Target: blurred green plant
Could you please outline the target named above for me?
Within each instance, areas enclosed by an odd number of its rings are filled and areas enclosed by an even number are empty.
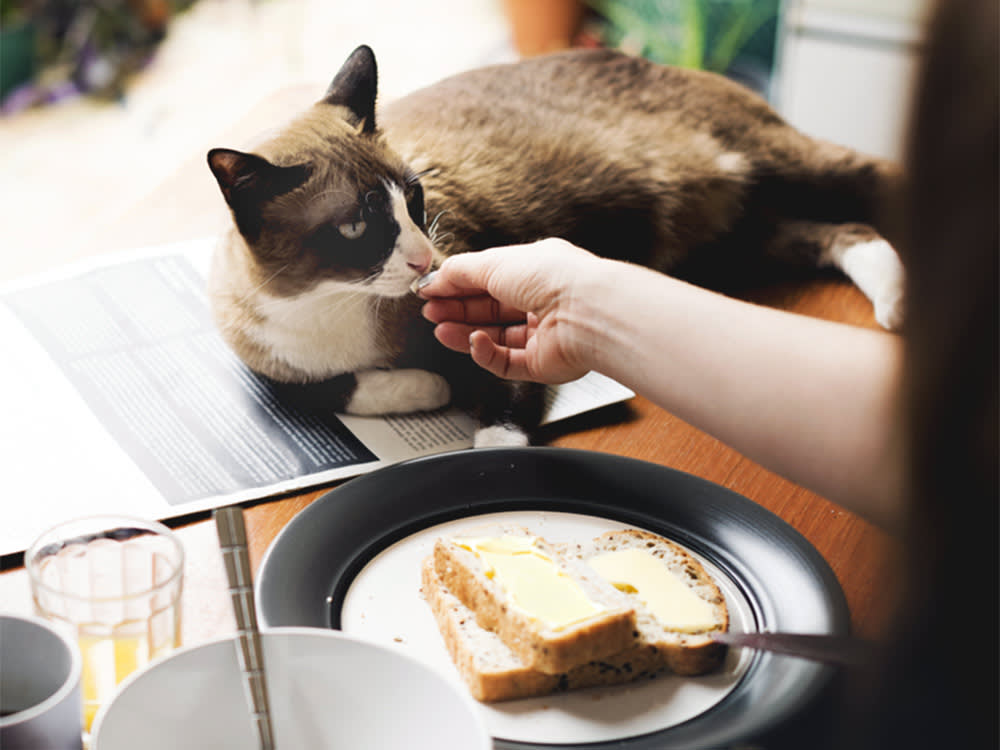
[[[733,72],[734,65],[743,58],[749,58],[762,69],[758,74],[769,73],[773,60],[775,38],[781,0],[584,0],[602,21],[599,33],[604,44],[663,63],[727,74]]]
[[[16,87],[31,79],[35,70],[35,35],[33,27],[29,24],[18,6],[8,0],[0,0],[0,99]]]

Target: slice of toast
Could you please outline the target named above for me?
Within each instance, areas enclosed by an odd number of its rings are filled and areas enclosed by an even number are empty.
[[[563,691],[595,686],[619,684],[653,676],[667,667],[662,655],[655,646],[637,645],[604,659],[591,661],[559,674],[549,674],[527,667],[504,643],[497,634],[478,625],[474,613],[449,591],[437,574],[432,556],[427,556],[422,565],[422,591],[431,608],[449,654],[473,698],[485,702],[495,702],[540,696]]]
[[[637,638],[635,611],[628,597],[618,591],[577,560],[564,558],[553,545],[520,529],[508,527],[494,527],[436,541],[433,554],[436,573],[448,590],[472,612],[481,628],[494,632],[526,667],[551,675],[559,675],[579,665],[618,653],[633,645]],[[530,592],[507,590],[513,581],[504,581],[504,574],[493,569],[479,553],[461,544],[478,539],[503,539],[505,543],[522,545],[528,554],[541,558],[545,572],[557,571],[558,586],[578,586],[581,598],[594,607],[588,613],[567,622],[554,623],[538,613],[521,607]],[[522,584],[523,590],[536,585],[533,580]]]
[[[710,639],[709,632],[728,629],[728,612],[721,592],[700,563],[683,548],[661,537],[637,529],[607,533],[587,543],[560,546],[562,553],[585,561],[603,553],[626,549],[643,549],[661,561],[708,603],[713,622],[710,628],[692,632],[677,632],[660,623],[643,601],[629,593],[636,607],[638,640],[618,653],[586,661],[559,674],[545,673],[527,666],[504,642],[498,634],[480,626],[473,611],[452,593],[438,574],[434,556],[429,556],[422,565],[422,591],[431,608],[451,658],[474,698],[488,702],[524,698],[586,687],[612,685],[651,677],[664,670],[687,676],[709,673],[721,664],[726,648]]]
[[[636,610],[637,626],[643,643],[656,648],[663,655],[666,668],[679,675],[698,675],[710,671],[720,664],[726,649],[711,639],[712,632],[729,630],[729,614],[723,594],[701,563],[681,546],[656,534],[636,529],[606,532],[590,542],[563,546],[563,553],[589,563],[603,553],[632,549],[642,550],[662,562],[692,593],[705,602],[708,616],[704,627],[687,625],[682,628],[661,621],[638,593],[627,593]]]

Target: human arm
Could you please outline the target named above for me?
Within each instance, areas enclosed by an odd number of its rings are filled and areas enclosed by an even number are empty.
[[[903,346],[895,335],[818,320],[735,300],[637,266],[599,258],[557,239],[463,255],[448,259],[424,290],[426,317],[438,324],[436,334],[447,347],[470,352],[477,363],[505,377],[563,383],[593,369],[622,382],[682,419],[720,439],[766,467],[886,526],[895,524],[901,471],[895,447],[895,399]],[[499,318],[509,324],[501,327],[480,324]]]

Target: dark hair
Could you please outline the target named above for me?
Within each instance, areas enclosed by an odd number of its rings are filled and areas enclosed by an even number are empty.
[[[998,0],[942,0],[931,14],[922,68],[917,81],[906,154],[907,187],[900,215],[904,240],[901,252],[907,271],[905,367],[900,405],[908,516],[903,543],[905,589],[891,630],[888,657],[862,741],[866,748],[952,748],[997,747],[998,457],[998,282],[998,206],[1000,84],[998,80]]]

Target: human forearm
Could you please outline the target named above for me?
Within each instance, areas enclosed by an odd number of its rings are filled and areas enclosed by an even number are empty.
[[[901,345],[894,335],[828,322],[741,302],[679,281],[641,267],[599,258],[563,241],[551,240],[451,257],[422,292],[430,299],[423,313],[438,325],[435,333],[445,346],[470,353],[478,364],[503,377],[559,384],[593,369],[619,380],[684,420],[722,440],[762,465],[882,524],[894,524],[901,472],[893,425]]]
[[[583,356],[589,366],[624,383],[679,417],[718,438],[764,466],[882,524],[893,524],[900,479],[893,432],[895,396],[902,350],[900,341],[893,335],[818,320],[734,300],[634,266],[604,261],[580,282],[571,313]]]

